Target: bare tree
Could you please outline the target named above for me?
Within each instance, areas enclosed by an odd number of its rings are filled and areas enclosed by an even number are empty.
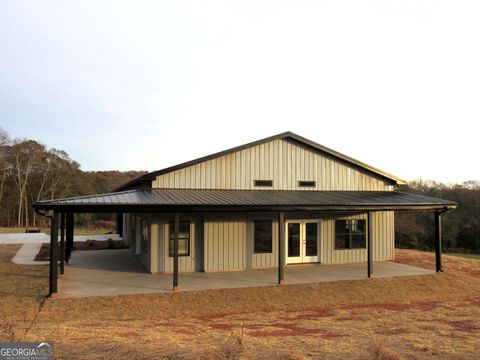
[[[35,175],[29,187],[29,197],[32,203],[47,199],[52,199],[62,197],[71,196],[75,194],[74,186],[78,177],[79,169],[79,164],[69,158],[67,152],[60,150],[52,149],[43,154],[40,162],[36,168]],[[34,212],[33,217],[33,226],[36,226],[36,215]]]
[[[13,145],[10,148],[10,154],[9,154],[12,178],[18,192],[18,203],[17,226],[25,225],[27,228],[29,225],[28,207],[27,196],[27,190],[30,183],[36,167],[41,163],[43,155],[45,152],[45,146],[33,140],[27,140],[23,141],[19,140],[15,140]],[[24,222],[21,221],[24,214]]]
[[[7,174],[7,158],[6,160],[7,155],[8,147],[11,141],[9,135],[4,129],[0,127],[0,208],[2,203],[3,193],[4,186]]]

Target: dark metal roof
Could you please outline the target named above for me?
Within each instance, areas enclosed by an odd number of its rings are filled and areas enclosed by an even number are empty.
[[[319,151],[356,167],[367,171],[384,179],[388,180],[394,185],[404,185],[407,181],[369,165],[331,149],[291,132],[286,132],[253,142],[232,148],[206,156],[183,163],[147,174],[132,180],[118,188],[117,191],[125,190],[131,188],[150,183],[158,176],[200,163],[219,157],[252,147],[276,140],[283,139],[287,139],[301,144],[315,150]]]
[[[298,191],[276,190],[219,190],[197,189],[139,189],[120,192],[36,202],[34,207],[39,210],[50,210],[84,212],[131,212],[140,211],[144,212],[153,211],[203,211],[292,210],[315,210],[336,211],[353,210],[357,211],[368,210],[429,210],[455,208],[458,204],[451,201],[401,192],[383,191]]]

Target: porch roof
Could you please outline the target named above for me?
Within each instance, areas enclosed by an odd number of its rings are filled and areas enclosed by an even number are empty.
[[[34,208],[38,210],[47,210],[81,212],[157,212],[180,211],[301,211],[309,210],[328,211],[361,211],[390,210],[438,210],[455,208],[458,204],[451,201],[408,193],[393,191],[309,191],[273,190],[230,190],[208,189],[136,189],[119,192],[86,196],[41,201],[34,204]]]

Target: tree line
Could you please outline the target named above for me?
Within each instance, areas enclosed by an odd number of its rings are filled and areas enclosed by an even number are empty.
[[[127,181],[146,173],[145,171],[130,171],[126,172],[114,171],[81,171],[79,163],[71,159],[65,151],[56,149],[49,149],[43,144],[37,141],[29,139],[11,139],[8,133],[0,127],[0,226],[7,227],[38,227],[47,225],[45,219],[39,216],[33,211],[32,204],[40,200],[44,200],[109,192]],[[96,215],[97,219],[102,215]]]
[[[145,171],[104,171],[86,172],[81,170],[79,163],[71,159],[65,151],[47,148],[44,144],[28,139],[10,139],[9,134],[0,128],[0,226],[13,227],[37,227],[47,225],[46,219],[37,216],[31,205],[40,200],[77,196],[109,192],[130,180],[146,173]],[[470,181],[460,184],[448,185],[433,181],[417,180],[398,190],[455,201],[461,204],[458,208],[443,215],[443,239],[445,249],[453,251],[480,252],[480,181]],[[395,216],[396,246],[428,250],[433,249],[434,239],[434,221],[432,212],[399,212]],[[96,214],[77,217],[77,224],[80,220],[85,223],[92,219],[108,220],[112,218],[111,214]]]
[[[442,215],[443,246],[446,251],[455,252],[461,252],[480,253],[480,181],[468,181],[461,184],[448,185],[433,181],[417,180],[399,190],[407,192],[455,201],[460,204],[458,208]],[[395,213],[395,234],[397,247],[413,248],[423,250],[432,250],[434,246],[434,218],[432,212],[399,212]]]

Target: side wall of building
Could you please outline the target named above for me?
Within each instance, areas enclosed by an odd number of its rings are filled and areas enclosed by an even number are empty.
[[[346,216],[327,216],[322,219],[322,238],[321,255],[322,263],[331,264],[363,262],[367,261],[367,253],[366,249],[335,250],[335,219],[367,219],[366,214]],[[387,212],[372,212],[372,227],[370,230],[372,233],[372,253],[374,261],[389,260],[394,259],[394,212],[391,211]]]
[[[151,272],[154,273],[158,272],[165,273],[169,273],[173,272],[173,257],[169,256],[170,222],[174,222],[174,214],[153,214],[151,224],[152,239],[151,246],[152,247],[151,258],[152,263]],[[183,272],[202,271],[203,269],[203,240],[203,222],[201,214],[182,214],[180,221],[189,221],[190,239],[189,256],[179,256],[179,270]]]
[[[253,268],[269,268],[278,266],[278,218],[276,213],[213,213],[204,215],[198,214],[182,215],[181,220],[190,220],[190,247],[189,256],[179,256],[179,268],[181,272],[204,271],[232,271]],[[131,250],[151,273],[171,273],[173,269],[173,258],[169,256],[169,224],[174,218],[174,214],[126,214],[125,219],[125,239]],[[366,249],[357,249],[339,250],[335,249],[335,219],[367,219],[366,214],[354,214],[348,215],[332,213],[312,212],[308,213],[287,213],[286,221],[294,219],[320,219],[319,240],[319,263],[332,264],[364,262],[368,259]],[[372,252],[374,261],[389,260],[394,259],[394,212],[372,212]],[[272,253],[254,254],[254,220],[272,219]],[[142,240],[142,219],[147,220],[149,232],[148,245],[138,239]]]
[[[152,244],[152,214],[124,214],[124,230],[123,239],[129,247],[132,254],[134,254],[150,273],[152,266],[156,266],[152,262],[151,252]]]
[[[246,256],[247,224],[247,213],[227,214],[220,214],[209,214],[205,216],[204,229],[204,257],[205,271],[213,271],[240,270],[246,268],[247,260]]]
[[[236,214],[211,214],[205,218],[204,244],[205,248],[204,261],[204,271],[241,270],[247,268],[266,268],[278,266],[278,219],[276,213],[240,213]],[[320,234],[319,238],[320,244],[320,262],[326,264],[358,262],[363,262],[367,260],[367,250],[363,249],[335,250],[335,219],[367,219],[366,214],[349,215],[317,213],[297,213],[295,214],[288,214],[287,219],[320,219]],[[374,261],[389,260],[394,259],[394,212],[373,212],[372,217],[372,249]],[[272,253],[254,254],[254,220],[272,219]]]

